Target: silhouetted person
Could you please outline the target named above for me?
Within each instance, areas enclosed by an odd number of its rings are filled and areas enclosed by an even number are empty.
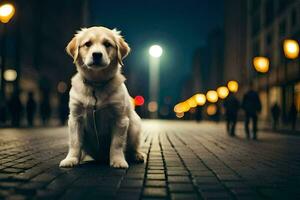
[[[49,93],[44,93],[42,99],[40,106],[40,112],[43,125],[47,125],[49,119],[51,114],[51,110],[49,98]]]
[[[60,94],[59,110],[59,117],[61,125],[65,125],[66,121],[68,117],[69,111],[68,104],[69,98],[68,98],[69,96],[67,92]]]
[[[11,116],[11,125],[14,127],[19,127],[20,125],[21,116],[22,112],[22,105],[19,96],[18,92],[14,92],[11,98],[10,99],[8,104]]]
[[[200,122],[202,119],[202,106],[198,106],[196,109],[196,116],[195,117],[197,122]]]
[[[276,130],[277,128],[278,122],[279,124],[279,119],[281,111],[279,106],[278,103],[276,103],[272,106],[271,111],[273,122],[273,129]]]
[[[297,116],[297,109],[295,103],[293,102],[290,108],[289,113],[289,119],[292,126],[292,130],[295,130],[296,126]]]
[[[35,99],[34,101],[34,97],[33,92],[29,92],[28,95],[28,99],[26,104],[26,108],[27,122],[28,126],[32,127],[34,124],[34,118],[36,111],[36,107],[37,105]]]
[[[228,97],[225,99],[224,104],[225,112],[227,127],[228,134],[231,136],[235,136],[235,128],[237,121],[237,119],[238,111],[240,107],[240,103],[233,93],[230,93]]]
[[[245,124],[245,130],[248,140],[250,137],[250,133],[249,126],[250,120],[252,121],[253,131],[252,129],[253,135],[253,139],[256,140],[257,138],[257,113],[261,111],[261,102],[260,100],[257,92],[253,90],[253,84],[250,84],[250,86],[249,91],[245,94],[243,98],[242,107],[244,110],[246,115]]]

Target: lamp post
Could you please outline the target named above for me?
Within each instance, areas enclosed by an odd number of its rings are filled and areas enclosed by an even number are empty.
[[[1,72],[0,76],[1,80],[0,82],[1,86],[1,92],[5,100],[5,94],[4,89],[5,89],[4,85],[5,83],[4,76],[6,57],[6,25],[14,15],[15,11],[14,5],[7,3],[0,6],[0,20],[3,24],[3,30],[1,44]]]
[[[239,85],[237,81],[233,80],[232,80],[228,82],[227,85],[229,91],[233,93],[237,92],[238,90]]]
[[[288,63],[288,59],[293,60],[298,58],[299,56],[299,45],[297,41],[292,39],[285,39],[283,43],[283,52],[285,56],[284,61],[284,85],[282,93],[283,94],[282,97],[283,103],[282,101],[283,119],[285,121],[287,121],[287,114],[286,109],[287,111],[286,102],[286,86],[288,81],[287,80],[287,75],[288,71],[287,67]],[[299,65],[298,73],[300,76],[300,63]],[[294,97],[294,94],[293,95]]]
[[[163,52],[163,50],[161,46],[157,45],[152,45],[149,49],[149,56],[150,54],[149,63],[149,97],[150,103],[158,105],[159,97],[159,72],[160,62],[160,58]],[[158,107],[157,105],[156,109],[151,110],[150,113],[150,118],[157,118],[158,116]]]

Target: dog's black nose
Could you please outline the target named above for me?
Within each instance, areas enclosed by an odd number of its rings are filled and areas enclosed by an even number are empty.
[[[101,61],[103,54],[100,52],[96,52],[92,53],[92,55],[94,62],[98,62]]]

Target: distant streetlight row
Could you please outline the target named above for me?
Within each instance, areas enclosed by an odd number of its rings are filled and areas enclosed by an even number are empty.
[[[214,115],[212,114],[216,112],[216,107],[214,103],[218,102],[219,99],[224,99],[228,96],[230,92],[234,93],[238,91],[238,82],[234,80],[232,80],[227,83],[227,86],[221,86],[216,89],[217,90],[210,90],[206,92],[206,94],[199,93],[194,95],[186,100],[175,105],[174,110],[175,113],[178,118],[182,118],[184,115],[184,113],[189,112],[191,108],[194,108],[198,106],[203,106],[208,102],[213,104],[208,105],[207,110],[208,115]]]

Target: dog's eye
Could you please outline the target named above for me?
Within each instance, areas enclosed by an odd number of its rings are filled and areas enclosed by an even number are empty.
[[[84,46],[89,47],[93,44],[92,43],[91,41],[87,41],[84,45]]]
[[[107,48],[112,46],[113,45],[109,42],[107,41],[102,44]]]

